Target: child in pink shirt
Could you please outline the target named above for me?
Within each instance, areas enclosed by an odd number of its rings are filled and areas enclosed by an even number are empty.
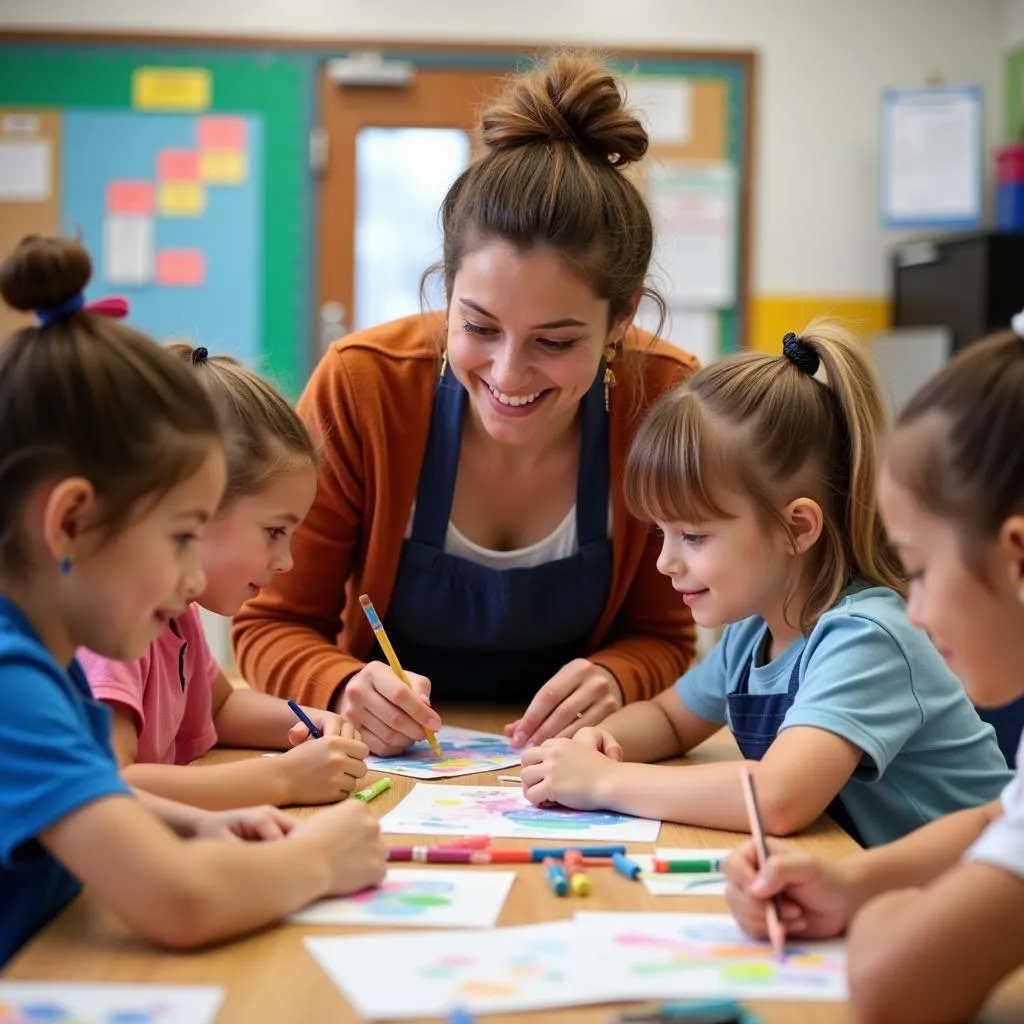
[[[228,483],[220,509],[198,540],[206,585],[193,604],[186,600],[144,657],[134,662],[114,662],[82,649],[78,655],[94,694],[113,710],[113,741],[126,781],[142,790],[202,807],[217,809],[264,803],[286,805],[332,803],[351,792],[365,772],[366,747],[352,726],[334,713],[308,707],[302,708],[324,735],[312,740],[284,700],[248,689],[233,688],[210,651],[201,625],[199,607],[230,617],[278,573],[291,569],[290,538],[312,504],[316,487],[316,450],[303,424],[286,400],[265,381],[228,356],[208,357],[206,350],[175,342],[171,351],[192,364],[202,383],[223,410],[237,442],[229,454]],[[286,750],[282,756],[198,767],[189,764],[216,744]]]

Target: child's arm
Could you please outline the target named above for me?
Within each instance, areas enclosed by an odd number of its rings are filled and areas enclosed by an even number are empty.
[[[308,737],[308,731],[299,721],[285,700],[247,687],[234,688],[221,670],[212,682],[212,713],[219,745],[273,750],[287,750]],[[304,706],[303,710],[325,736],[341,735],[344,720],[332,712]]]
[[[136,763],[137,737],[134,714],[117,704],[110,704],[113,711],[113,742],[126,781],[134,787],[174,801],[212,810],[267,804],[279,806],[336,802],[351,792],[365,773],[366,746],[352,736],[330,736],[302,743],[280,756],[254,758],[218,765],[179,765]]]
[[[295,818],[272,806],[259,806],[232,809],[218,812],[203,809],[171,800],[140,790],[133,790],[134,795],[142,805],[182,838],[238,838],[250,840],[268,840],[281,838],[289,833],[297,822]]]
[[[379,838],[379,826],[367,808],[355,801],[317,814],[296,824],[289,836],[277,842],[247,843],[210,840],[182,841],[130,797],[112,796],[84,805],[44,830],[38,838],[51,854],[95,893],[134,931],[153,941],[176,948],[195,947],[269,924],[319,897],[354,891],[379,882],[384,875],[386,850]]]
[[[633,815],[732,831],[745,831],[749,826],[735,762],[688,766],[671,766],[619,763],[576,742],[558,740],[525,753],[523,763],[524,793],[533,802],[555,801],[569,807],[612,810]],[[760,762],[747,762],[755,773],[765,830],[774,835],[786,835],[810,825],[826,808],[851,775],[861,756],[860,750],[836,736],[818,729],[792,729],[780,735]]]
[[[718,724],[706,721],[694,714],[682,703],[674,687],[649,700],[627,705],[607,718],[597,727],[582,730],[573,738],[620,760],[649,763],[685,754],[722,727]]]

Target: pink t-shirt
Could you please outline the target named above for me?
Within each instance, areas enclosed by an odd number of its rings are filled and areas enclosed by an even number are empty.
[[[217,741],[212,712],[212,686],[221,670],[208,646],[202,626],[198,606],[194,603],[151,645],[147,654],[139,660],[128,662],[108,660],[82,648],[76,654],[88,678],[94,696],[100,700],[121,703],[136,714],[138,728],[138,747],[136,760],[141,763],[187,764],[208,751]]]

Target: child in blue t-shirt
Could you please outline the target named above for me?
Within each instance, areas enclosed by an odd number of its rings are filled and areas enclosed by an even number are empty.
[[[850,991],[856,1020],[878,1022],[950,1022],[971,1020],[1000,981],[1024,964],[1024,746],[1020,743],[1017,775],[998,800],[945,817],[894,843],[829,863],[776,842],[762,871],[752,843],[743,844],[726,863],[729,907],[746,931],[765,935],[765,900],[778,898],[783,926],[798,942],[846,934]],[[1024,312],[1014,318],[1013,330],[968,346],[913,397],[899,417],[879,479],[879,501],[890,540],[901,557],[910,578],[909,617],[929,634],[978,706],[994,709],[1024,696],[1024,406]]]
[[[86,884],[130,926],[150,939],[177,947],[193,946],[262,926],[321,896],[360,889],[381,879],[386,864],[376,822],[363,805],[343,805],[300,823],[272,808],[211,813],[131,790],[120,780],[111,748],[109,711],[93,698],[73,652],[80,644],[115,659],[137,659],[205,584],[195,540],[218,506],[225,483],[225,436],[217,413],[189,368],[138,333],[86,307],[82,295],[92,270],[88,255],[76,241],[31,237],[25,238],[0,266],[0,294],[13,309],[36,312],[40,325],[20,329],[0,344],[0,966]],[[277,842],[185,842],[184,837],[219,836]]]
[[[797,832],[827,811],[865,846],[888,842],[944,814],[992,800],[1010,777],[991,727],[984,724],[929,639],[907,621],[903,602],[904,576],[883,535],[874,497],[876,448],[884,421],[878,389],[864,350],[832,325],[816,323],[801,337],[786,335],[782,357],[747,352],[711,365],[659,402],[637,434],[627,464],[627,499],[635,513],[658,524],[664,535],[659,565],[701,626],[727,628],[712,653],[657,698],[628,706],[570,740],[553,740],[524,754],[522,777],[527,798],[579,808],[595,807],[720,829],[745,830],[748,822],[734,764],[669,767],[644,764],[686,753],[727,724],[744,758],[754,763],[766,829],[777,836]]]

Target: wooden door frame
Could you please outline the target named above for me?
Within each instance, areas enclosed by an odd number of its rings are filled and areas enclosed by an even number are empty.
[[[531,40],[510,40],[505,43],[421,41],[406,38],[376,39],[337,37],[277,37],[265,35],[207,35],[199,37],[182,33],[161,34],[144,32],[4,30],[0,30],[0,42],[70,43],[124,47],[151,46],[162,48],[183,47],[190,49],[264,50],[307,55],[321,63],[344,52],[373,50],[390,57],[413,53],[452,53],[485,57],[506,56],[517,61],[529,54],[541,58],[571,45],[588,48],[588,42],[547,44]],[[745,113],[740,157],[739,242],[736,307],[740,322],[738,341],[742,347],[749,339],[753,217],[755,212],[754,187],[758,54],[755,50],[695,49],[668,47],[627,47],[613,50],[607,45],[596,49],[618,61],[630,59],[714,65],[735,64],[743,69],[743,102]],[[318,231],[313,231],[312,245],[319,251]],[[314,335],[310,344],[315,350],[319,345]]]

